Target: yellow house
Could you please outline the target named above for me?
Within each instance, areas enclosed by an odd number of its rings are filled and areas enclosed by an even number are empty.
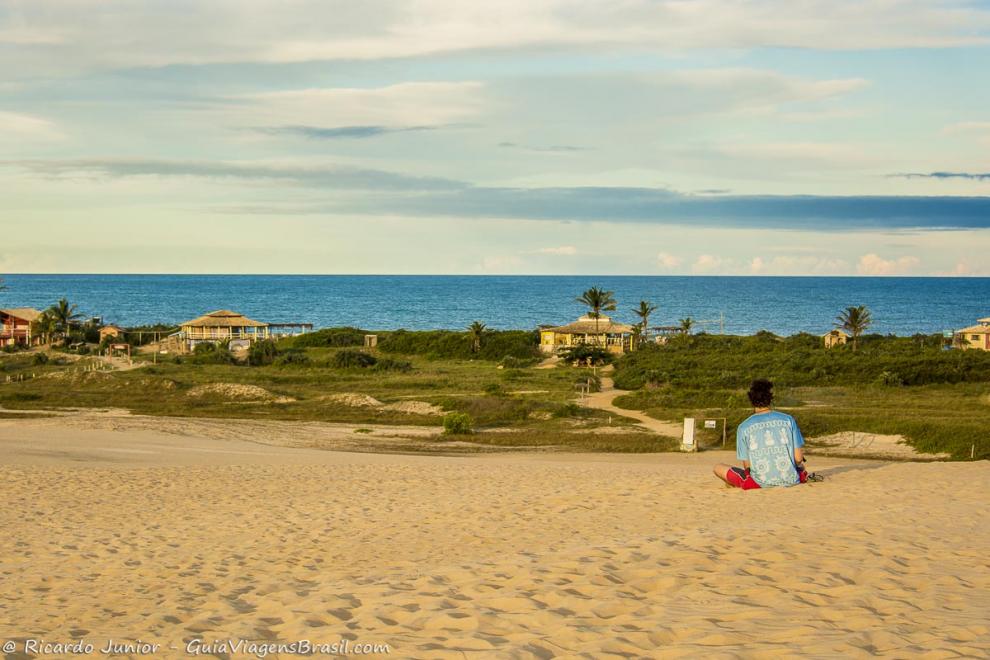
[[[955,332],[957,344],[966,349],[976,349],[990,351],[990,317],[978,319],[977,325],[964,328]]]
[[[834,329],[823,335],[824,347],[828,349],[838,346],[845,345],[849,339],[849,335],[840,329]]]
[[[602,315],[597,319],[586,314],[573,323],[557,327],[540,327],[540,350],[545,353],[553,353],[566,348],[579,345],[594,345],[599,346],[613,353],[622,353],[633,350],[633,326],[614,322],[607,316]]]
[[[115,339],[120,338],[126,332],[119,326],[111,324],[102,327],[99,331],[99,335],[101,343],[109,337]]]

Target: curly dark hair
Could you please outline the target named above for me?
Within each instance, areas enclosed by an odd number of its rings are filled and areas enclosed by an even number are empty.
[[[768,408],[772,404],[773,398],[773,383],[765,378],[752,381],[748,394],[749,399],[752,405],[757,408]]]

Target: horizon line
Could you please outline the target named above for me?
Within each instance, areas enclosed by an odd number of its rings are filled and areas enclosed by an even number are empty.
[[[128,276],[149,277],[166,276],[197,277],[347,277],[521,277],[544,278],[562,277],[613,278],[619,277],[698,278],[769,278],[868,279],[990,279],[990,275],[928,274],[918,275],[897,274],[891,275],[832,274],[761,274],[755,273],[741,274],[650,273],[642,274],[630,273],[612,274],[594,273],[590,274],[576,273],[549,274],[545,273],[342,273],[266,272],[245,273],[229,272],[77,272],[65,273],[43,272],[0,272],[0,280],[10,277],[38,276],[53,277],[73,277],[90,276],[105,277]]]

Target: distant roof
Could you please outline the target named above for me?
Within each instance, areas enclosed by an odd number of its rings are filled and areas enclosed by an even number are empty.
[[[954,331],[957,333],[986,333],[990,332],[990,328],[986,325],[976,325]]]
[[[101,327],[101,330],[112,329],[121,330],[125,329],[120,326],[115,324],[108,324]]]
[[[990,323],[990,317],[985,318],[979,319],[978,318],[978,322],[981,323]]]
[[[197,318],[182,323],[181,326],[208,327],[267,327],[268,324],[253,320],[246,317],[239,313],[228,310],[218,310],[209,313]]]
[[[602,315],[598,320],[586,315],[574,322],[563,326],[546,328],[548,330],[563,334],[616,334],[629,333],[633,332],[633,326],[625,324],[615,323],[608,316]]]
[[[840,329],[834,329],[825,333],[823,337],[840,335],[848,338],[849,336],[847,333]]]
[[[42,316],[42,312],[32,308],[13,308],[9,309],[0,309],[0,312],[16,318],[32,322],[36,321],[40,317]]]

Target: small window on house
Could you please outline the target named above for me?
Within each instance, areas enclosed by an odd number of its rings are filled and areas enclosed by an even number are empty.
[[[971,340],[976,341],[977,341],[980,339],[980,335],[974,335],[971,335]]]

